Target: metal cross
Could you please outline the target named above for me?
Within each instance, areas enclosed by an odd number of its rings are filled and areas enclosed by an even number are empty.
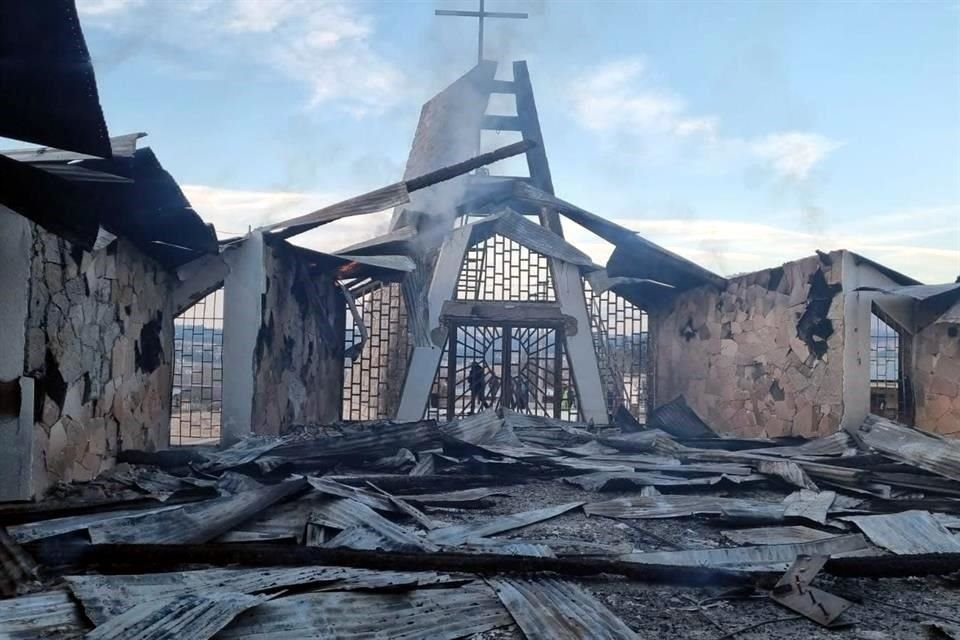
[[[479,11],[439,10],[435,10],[435,15],[440,16],[474,17],[479,19],[478,52],[478,65],[483,59],[484,25],[484,18],[508,18],[523,19],[528,18],[528,13],[510,12],[488,12],[484,10],[484,0],[479,0]]]

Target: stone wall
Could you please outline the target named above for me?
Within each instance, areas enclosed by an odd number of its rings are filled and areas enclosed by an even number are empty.
[[[915,423],[918,428],[944,435],[960,436],[960,324],[935,323],[917,333],[913,340],[913,386],[915,397]]]
[[[281,434],[293,425],[335,422],[340,417],[343,369],[345,301],[331,276],[310,274],[306,265],[290,248],[280,243],[263,247],[266,285],[261,312],[262,316],[254,357],[254,382],[252,428],[258,434]]]
[[[668,308],[651,312],[655,349],[656,405],[663,404],[682,394],[703,419],[717,431],[745,436],[817,436],[837,431],[843,412],[842,381],[843,367],[843,303],[840,252],[789,262],[780,267],[731,278],[723,292],[706,286],[679,295]]]
[[[88,253],[32,224],[31,274],[26,331],[25,375],[35,379],[33,463],[33,488],[36,495],[56,481],[88,480],[112,465],[117,451],[126,448],[150,450],[168,445],[173,325],[170,291],[173,283],[167,273],[122,238],[114,241],[102,249]]]

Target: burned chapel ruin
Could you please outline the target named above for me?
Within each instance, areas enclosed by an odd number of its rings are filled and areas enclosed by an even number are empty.
[[[751,273],[723,277],[607,219],[588,202],[569,203],[554,180],[535,96],[536,70],[521,61],[480,61],[423,104],[403,174],[394,184],[226,239],[196,211],[141,132],[108,132],[74,1],[0,2],[0,136],[32,144],[0,154],[0,638],[400,638],[411,639],[735,637],[960,638],[960,282],[926,284],[850,250],[829,248]],[[299,235],[343,218],[392,211],[389,230],[333,253],[298,245]],[[610,245],[610,259],[599,265],[564,233],[579,226]],[[525,175],[498,175],[497,160],[525,159]],[[483,150],[484,132],[507,132],[512,143]],[[508,96],[513,113],[492,112],[491,96]],[[438,14],[521,18],[483,11]]]

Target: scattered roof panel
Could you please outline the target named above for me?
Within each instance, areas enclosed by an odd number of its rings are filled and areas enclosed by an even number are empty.
[[[94,71],[73,0],[46,0],[42,2],[3,2],[0,6],[0,90],[0,136],[17,139],[102,157],[109,157],[111,153],[106,124],[100,107]]]

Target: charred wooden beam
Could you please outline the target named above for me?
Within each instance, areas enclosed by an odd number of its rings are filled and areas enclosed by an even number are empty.
[[[424,553],[393,552],[294,546],[281,544],[226,543],[177,545],[155,544],[105,544],[91,545],[78,549],[63,549],[51,545],[46,548],[42,560],[44,564],[79,569],[94,568],[101,573],[160,572],[175,571],[189,565],[236,566],[337,566],[386,570],[462,572],[484,575],[522,575],[549,573],[572,577],[584,577],[608,574],[643,582],[695,586],[742,586],[754,584],[753,576],[740,572],[693,566],[687,567],[652,565],[602,559],[554,558],[497,554],[452,553],[448,552]]]
[[[935,576],[948,575],[960,571],[960,553],[945,553],[941,554],[928,554],[832,558],[826,563],[825,572],[838,577],[893,578]]]
[[[527,152],[537,146],[536,142],[529,140],[523,140],[477,156],[460,163],[454,164],[409,180],[405,181],[408,193],[416,191],[453,178],[497,161]]]

